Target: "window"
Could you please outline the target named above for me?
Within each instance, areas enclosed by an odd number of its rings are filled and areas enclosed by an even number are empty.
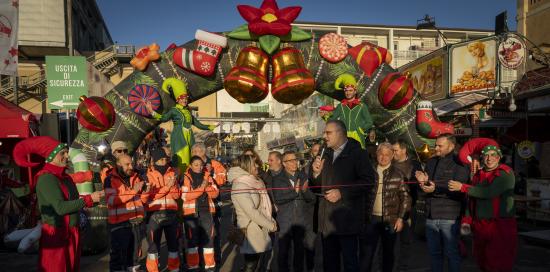
[[[399,50],[399,42],[398,41],[394,41],[393,48],[395,50]]]

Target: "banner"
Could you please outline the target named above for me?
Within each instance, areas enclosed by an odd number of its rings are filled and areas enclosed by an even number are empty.
[[[79,98],[83,95],[88,95],[87,68],[86,60],[84,57],[76,56],[46,56],[46,76],[47,82],[48,104],[51,109],[76,109],[80,103]]]
[[[451,95],[454,95],[478,91],[493,90],[496,85],[496,41],[493,37],[489,39],[478,40],[460,44],[453,46],[451,50]]]
[[[410,73],[415,89],[423,99],[431,100],[431,101],[445,98],[447,95],[447,85],[446,62],[443,60],[446,58],[445,51],[440,51],[421,58],[399,69],[403,73],[408,72]]]
[[[0,74],[7,75],[17,75],[18,49],[18,39],[17,35],[18,31],[18,0],[13,0],[11,1],[0,1]]]

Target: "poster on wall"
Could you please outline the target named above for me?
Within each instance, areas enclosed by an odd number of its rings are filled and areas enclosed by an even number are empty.
[[[403,73],[407,72],[411,74],[411,78],[415,89],[423,99],[432,100],[436,100],[445,98],[448,92],[444,88],[446,82],[445,61],[446,56],[443,50],[439,52],[435,52],[424,57],[399,69]]]
[[[496,40],[492,38],[490,39],[483,39],[457,45],[451,48],[451,91],[450,95],[457,95],[471,92],[494,89],[496,85]]]

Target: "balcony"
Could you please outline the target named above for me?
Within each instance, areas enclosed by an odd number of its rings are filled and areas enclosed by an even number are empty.
[[[430,53],[433,51],[425,50],[394,50],[393,53],[394,59],[399,60],[414,60],[419,58]]]

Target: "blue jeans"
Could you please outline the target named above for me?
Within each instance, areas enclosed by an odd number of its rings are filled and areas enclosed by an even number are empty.
[[[431,219],[426,219],[426,234],[428,246],[431,257],[431,264],[432,272],[440,272],[444,271],[443,267],[444,261],[444,256],[447,256],[448,260],[448,272],[459,272],[460,270],[461,257],[459,251],[459,220]]]

